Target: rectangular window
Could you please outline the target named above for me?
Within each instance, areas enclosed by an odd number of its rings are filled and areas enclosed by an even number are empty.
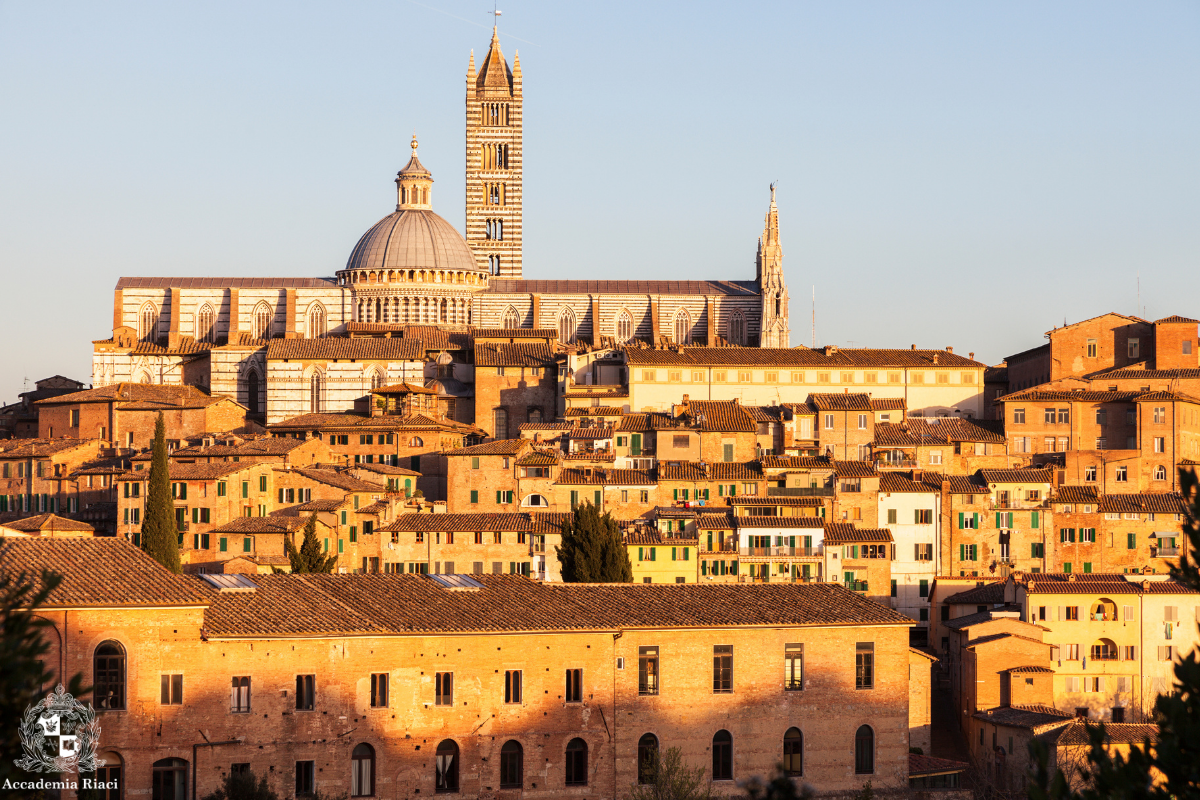
[[[639,647],[639,695],[657,695],[659,691],[659,648],[655,647]]]
[[[389,700],[389,673],[373,673],[371,676],[371,699],[370,706],[376,708],[387,708]]]
[[[929,595],[929,581],[925,579],[921,579],[919,582],[919,597],[923,598],[927,598]]]
[[[1127,347],[1128,357],[1131,359],[1136,359],[1140,357],[1140,340],[1137,338],[1129,338],[1127,341]]]
[[[582,669],[567,669],[565,673],[565,702],[572,703],[577,703],[582,702]]]
[[[249,713],[251,710],[251,679],[249,676],[236,676],[232,678],[230,703],[231,713]]]
[[[1044,420],[1046,424],[1055,424],[1056,418],[1056,413],[1055,409],[1051,408],[1045,408],[1044,411]]]
[[[1025,408],[1013,408],[1013,418],[1012,420],[1014,424],[1023,424],[1025,421]]]
[[[858,417],[858,430],[867,430],[867,414],[859,414]]]
[[[296,675],[295,709],[302,711],[310,711],[314,710],[315,704],[315,675]]]
[[[164,674],[160,676],[160,703],[163,705],[182,705],[182,700],[183,678],[183,674]]]
[[[1153,452],[1158,453],[1165,453],[1165,437],[1154,437],[1153,442]]]
[[[1126,466],[1117,466],[1115,473],[1115,482],[1128,482],[1128,471]]]
[[[672,444],[674,448],[687,448],[690,444],[690,436],[686,435],[674,435],[672,438]]]
[[[1084,472],[1084,480],[1087,482],[1097,482],[1097,471],[1095,466],[1086,466]],[[1097,449],[1103,449],[1102,447]]]
[[[834,428],[834,424],[835,414],[824,414],[824,429],[828,430],[832,430]]]
[[[798,642],[793,644],[785,644],[785,665],[784,687],[785,691],[799,691],[803,689],[803,644]]]
[[[505,672],[504,702],[507,704],[520,704],[522,701],[522,671],[518,670],[510,670]]]
[[[1088,358],[1096,358],[1098,351],[1098,340],[1094,338],[1088,338],[1086,344],[1086,352]]]
[[[914,524],[932,524],[933,520],[933,509],[918,509],[913,511],[915,519]]]
[[[713,649],[713,693],[731,693],[733,689],[733,645],[715,645]]]
[[[856,647],[856,672],[855,677],[857,690],[867,690],[873,688],[874,669],[873,654],[874,647],[873,642],[857,642]]]
[[[313,794],[315,787],[315,761],[296,761],[295,795],[299,797]]]
[[[448,707],[453,705],[453,673],[449,672],[439,672],[435,674],[435,705]]]
[[[898,520],[898,509],[887,509],[887,524],[897,524]]]

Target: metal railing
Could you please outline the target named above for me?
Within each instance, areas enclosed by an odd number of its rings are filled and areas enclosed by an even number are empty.
[[[1175,557],[1179,555],[1179,547],[1159,547],[1156,554],[1151,554],[1157,557]]]
[[[1050,504],[1048,499],[1036,500],[1028,500],[1010,499],[1008,500],[993,500],[989,502],[989,508],[993,510],[1036,510],[1049,508]]]
[[[891,468],[898,469],[909,469],[916,468],[920,466],[919,462],[915,459],[905,458],[900,458],[896,459],[892,459],[876,461],[874,466],[878,469],[887,469]]]
[[[767,487],[767,496],[790,497],[820,497],[833,496],[835,492],[832,487]]]
[[[845,581],[843,585],[848,589],[858,592],[864,592],[868,591],[868,582],[855,580],[856,581]]]
[[[766,547],[740,547],[737,551],[740,555],[766,557],[774,556],[787,557],[811,557],[824,555],[824,546],[801,547],[779,546],[768,546]]]

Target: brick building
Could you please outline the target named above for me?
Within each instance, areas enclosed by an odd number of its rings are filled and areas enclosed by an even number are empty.
[[[46,659],[59,677],[82,672],[103,725],[102,754],[127,792],[148,791],[155,780],[206,794],[237,764],[268,776],[276,791],[368,792],[385,796],[420,789],[423,796],[441,789],[472,796],[512,787],[530,797],[609,796],[636,782],[640,747],[680,747],[686,763],[704,766],[720,788],[772,769],[786,754],[795,776],[828,791],[855,791],[868,780],[880,787],[907,783],[910,733],[912,684],[924,676],[911,668],[907,618],[834,585],[697,586],[668,584],[603,586],[537,584],[519,576],[328,575],[322,576],[256,575],[246,579],[170,575],[138,550],[119,540],[25,539],[0,546],[0,570],[6,573],[43,565],[66,573],[44,609],[52,648]],[[195,748],[197,724],[208,741]]]

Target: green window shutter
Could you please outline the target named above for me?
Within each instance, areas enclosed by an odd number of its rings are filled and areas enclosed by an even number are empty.
[[[342,509],[340,518],[341,524],[344,525],[347,523],[347,511],[343,510]]]
[[[279,487],[278,492],[278,502],[282,504],[284,501],[284,489]]]
[[[707,571],[707,566],[708,562],[702,560],[701,565],[700,572],[702,576],[707,576],[708,572]]]
[[[478,504],[478,490],[470,490],[470,503],[474,504]]]
[[[1031,525],[1034,529],[1039,527],[1039,511],[1033,511],[1031,515]]]
[[[671,558],[672,562],[677,560],[677,548],[672,546],[671,551]]]
[[[858,559],[859,555],[859,545],[852,545],[852,558]]]
[[[502,494],[501,490],[497,490],[496,493],[496,501],[494,501],[498,504],[501,504],[502,498]]]
[[[1137,548],[1136,539],[1136,533],[1127,533],[1127,549],[1133,550]]]
[[[219,552],[226,552],[228,548],[227,547],[227,537],[220,537],[219,542]]]
[[[596,490],[594,493],[595,507],[600,508],[602,504],[602,494],[601,490]]]
[[[330,546],[330,541],[328,537],[324,538],[324,552],[329,552]]]
[[[639,546],[638,551],[638,560],[640,561],[644,560],[644,548]]]
[[[736,491],[736,484],[730,484],[729,489],[729,496],[736,496],[737,492]]]
[[[709,498],[710,489],[706,487],[703,491],[703,499],[707,501]]]
[[[1003,528],[1002,517],[1002,512],[996,512],[996,528]]]
[[[707,548],[710,552],[713,547],[713,532],[709,531],[707,535]]]
[[[677,501],[679,499],[678,495],[679,491],[676,487],[676,489],[673,489],[673,500]]]
[[[1031,543],[1031,558],[1037,558],[1038,556],[1037,552],[1038,546],[1037,548],[1037,543]]]
[[[959,511],[958,518],[958,526],[961,530],[964,526],[964,513]]]
[[[729,574],[738,575],[738,561],[734,559],[731,563],[730,572]]]
[[[980,526],[979,519],[979,513],[972,513],[973,525],[977,530]]]
[[[349,535],[351,544],[357,542],[357,526],[351,525],[349,529]]]
[[[929,585],[928,580],[923,579],[919,581],[919,596],[923,598],[928,597],[929,593],[928,589]]]
[[[650,561],[656,561],[656,547],[650,547]]]
[[[890,597],[897,597],[897,580],[893,579],[890,583]]]
[[[690,561],[690,548],[684,546],[683,551],[684,561]]]
[[[338,553],[340,554],[344,553],[344,546],[345,540],[340,538],[338,540]]]
[[[966,544],[960,544],[960,561],[966,561]]]
[[[725,495],[724,486],[723,484],[719,484],[718,487],[718,493],[719,497],[723,497]]]
[[[243,552],[252,552],[252,539],[247,536],[243,538]]]
[[[192,508],[192,521],[194,525],[199,523],[199,508]]]

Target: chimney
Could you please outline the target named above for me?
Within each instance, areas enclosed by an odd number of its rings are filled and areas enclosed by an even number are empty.
[[[940,353],[934,352],[932,356],[932,362],[935,366],[939,363],[939,357]]]
[[[910,349],[915,351],[917,349],[915,344],[911,344],[910,346],[912,348]]]
[[[975,353],[973,352],[969,352],[968,357],[972,360],[974,360]]]
[[[946,350],[949,354],[953,354],[953,348],[954,347],[950,346],[946,348]]]

